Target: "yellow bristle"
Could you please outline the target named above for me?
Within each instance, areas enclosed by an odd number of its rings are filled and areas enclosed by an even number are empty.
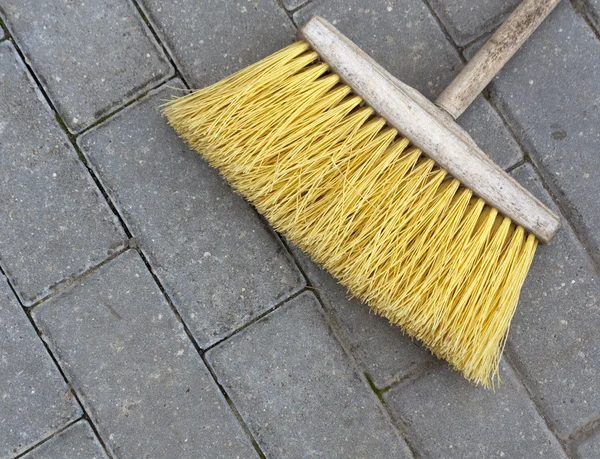
[[[467,379],[491,387],[498,376],[498,365],[519,294],[537,245],[537,239],[486,204],[405,140],[345,85],[304,42],[298,42],[216,84],[166,103],[165,112],[172,127],[264,215],[272,225],[329,271],[356,296],[464,374]]]

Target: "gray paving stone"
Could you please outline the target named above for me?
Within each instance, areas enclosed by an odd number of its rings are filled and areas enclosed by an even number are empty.
[[[412,457],[403,441],[379,408],[376,397],[358,377],[352,364],[332,334],[312,293],[303,293],[282,307],[211,350],[207,354],[210,363],[265,453],[267,457],[324,457],[331,458]]]
[[[4,276],[0,275],[0,458],[6,458],[21,453],[51,434],[81,414],[81,410],[74,398],[69,397],[68,387],[25,314],[12,293]]]
[[[583,18],[574,11],[569,2],[561,3],[493,82],[492,95],[518,133],[522,136],[524,145],[535,159],[547,173],[554,189],[563,196],[572,215],[587,234],[592,244],[592,253],[600,253],[600,214],[598,200],[600,193],[600,183],[594,171],[598,171],[598,147],[600,143],[600,77],[600,42]]]
[[[160,113],[160,104],[171,95],[173,91],[163,90],[83,136],[80,145],[129,224],[151,263],[201,347],[207,347],[269,308],[275,305],[303,286],[303,280],[282,246],[265,227],[248,204],[231,190],[213,169],[179,139]]]
[[[584,3],[587,7],[587,10],[592,20],[598,29],[600,29],[600,0],[588,0]]]
[[[328,313],[333,314],[335,320],[341,327],[344,339],[348,342],[354,355],[359,359],[375,385],[379,388],[384,388],[400,377],[421,365],[432,361],[434,357],[427,351],[402,333],[398,327],[391,326],[388,320],[374,314],[368,306],[355,299],[350,299],[346,289],[340,284],[326,271],[311,260],[295,246],[291,246],[294,253],[297,258],[319,297],[324,304]]]
[[[520,147],[510,132],[509,132],[497,111],[494,109],[486,99],[480,96],[474,102],[461,116],[458,123],[468,132],[482,150],[497,164],[502,168],[506,169],[514,165],[523,159],[523,154]]]
[[[100,268],[68,291],[34,309],[34,318],[42,330],[46,340],[70,377],[98,431],[114,455],[124,458],[155,457],[256,457],[255,451],[196,351],[137,252],[128,251]]]
[[[178,64],[188,83],[195,87],[203,87],[213,83],[259,60],[292,43],[295,38],[295,31],[292,23],[275,0],[242,0],[238,1],[206,0],[199,2],[195,0],[141,0],[148,17],[152,22]]]
[[[421,0],[411,0],[400,3],[386,0],[377,0],[366,4],[360,0],[320,0],[312,3],[294,13],[294,19],[300,27],[314,15],[319,15],[330,21],[367,53],[399,79],[417,89],[429,98],[434,99],[451,81],[463,65],[456,50],[447,40],[435,19]],[[520,149],[496,112],[483,97],[478,97],[459,121],[479,145],[496,163],[505,168],[515,164],[523,157]]]
[[[462,67],[462,62],[456,50],[447,40],[429,10],[421,0],[409,0],[401,2],[391,2],[387,0],[376,0],[366,3],[361,0],[316,0],[293,14],[294,20],[300,27],[314,15],[323,16],[391,73],[405,83],[415,88],[431,99],[440,94]]]
[[[531,401],[519,386],[513,373],[507,365],[502,364],[502,385],[494,391],[472,385],[459,374],[445,366],[436,369],[411,382],[395,386],[384,394],[384,399],[394,415],[404,422],[423,457],[440,458],[458,458],[462,459],[487,457],[496,458],[504,457],[513,458],[521,457],[566,458],[558,442],[545,425]]]
[[[430,3],[455,43],[460,46],[464,46],[496,27],[509,15],[520,2],[520,0],[480,0],[476,1],[468,0],[430,0]]]
[[[109,459],[87,421],[81,420],[66,429],[58,435],[47,441],[24,456],[23,459]]]
[[[490,39],[493,34],[492,33],[488,33],[478,39],[470,45],[464,49],[463,49],[462,53],[466,60],[470,60],[482,46],[486,43],[488,39]],[[493,81],[486,87],[491,89]],[[497,74],[495,78],[499,77]]]
[[[310,0],[283,0],[282,3],[285,8],[290,11],[298,8],[308,2]]]
[[[0,8],[3,12],[6,24],[48,93],[66,125],[72,132],[79,131],[173,73],[171,66],[129,0],[103,0],[80,2],[43,0],[0,0]]]
[[[588,439],[581,444],[577,448],[577,454],[579,459],[598,459],[600,456],[600,434],[596,434],[596,435]]]
[[[94,265],[119,249],[125,238],[116,218],[108,206],[42,97],[28,78],[26,71],[9,42],[5,42],[0,45],[0,151],[0,226],[2,233],[0,240],[0,261],[25,305],[30,305],[49,292],[49,287]]]
[[[546,417],[559,432],[566,436],[575,428],[583,424],[600,412],[600,370],[597,365],[600,360],[600,282],[591,262],[569,226],[563,219],[563,226],[553,241],[547,246],[540,246],[522,291],[519,305],[512,323],[509,339],[509,347],[530,388],[537,397]],[[522,166],[513,171],[514,177],[537,196],[549,204],[550,198],[530,166]]]

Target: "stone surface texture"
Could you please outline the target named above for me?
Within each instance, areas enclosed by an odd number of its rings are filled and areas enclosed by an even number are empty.
[[[231,190],[214,170],[179,139],[159,111],[163,100],[170,98],[172,91],[163,90],[83,136],[78,142],[127,221],[186,322],[190,326],[199,345],[204,349],[267,309],[274,306],[302,286],[300,275],[281,245],[267,229],[248,204]]]
[[[479,147],[497,164],[506,170],[523,159],[523,154],[519,145],[512,135],[499,114],[483,96],[479,96],[467,110],[462,114],[458,120],[458,124],[462,126],[471,136]]]
[[[594,23],[597,29],[600,29],[600,0],[588,0],[584,3],[584,6],[587,6],[587,13]]]
[[[79,405],[71,396],[69,388],[36,333],[34,328],[14,296],[4,276],[0,275],[0,457],[11,457],[23,452],[79,416],[81,412]]]
[[[41,328],[43,335],[73,383],[100,434],[114,454],[120,457],[255,457],[256,453],[172,310],[137,252],[128,251],[105,265],[67,292],[34,309],[34,318]]]
[[[316,0],[294,13],[293,17],[298,26],[303,26],[314,14],[324,17],[393,75],[431,99],[439,95],[463,66],[458,52],[446,39],[435,18],[425,4],[421,1],[394,2],[386,0],[377,0],[366,3],[360,0]]]
[[[430,0],[431,5],[456,44],[460,46],[464,46],[501,24],[504,19],[519,5],[520,0],[480,0],[475,2],[468,0]]]
[[[74,132],[84,128],[171,74],[173,69],[129,0],[98,0],[94,1],[50,0],[0,0],[0,11],[4,12],[6,24],[55,105],[65,124]]]
[[[284,7],[288,10],[294,10],[307,3],[308,3],[309,0],[282,0],[282,3]]]
[[[0,261],[24,303],[29,305],[50,292],[50,287],[99,263],[119,249],[124,240],[124,235],[114,215],[78,157],[42,96],[28,76],[25,68],[8,41],[0,44],[0,226]]]
[[[92,429],[87,421],[81,420],[66,429],[56,436],[50,439],[27,454],[22,458],[27,459],[108,459],[107,455]]]
[[[565,454],[558,442],[547,428],[524,391],[520,387],[510,369],[505,364],[502,369],[503,384],[494,391],[473,387],[457,373],[444,366],[436,369],[413,381],[394,387],[383,395],[394,416],[402,420],[416,440],[417,446],[423,453],[424,457],[438,458],[523,457],[564,458]]]
[[[492,91],[493,98],[522,138],[532,157],[544,170],[549,184],[564,201],[564,206],[572,219],[589,241],[597,262],[600,260],[600,213],[598,209],[598,197],[600,193],[600,184],[595,173],[598,169],[598,150],[600,140],[600,41],[581,15],[577,14],[569,2],[561,2],[521,50],[507,65],[494,81]]]
[[[295,40],[295,31],[291,21],[275,0],[241,0],[237,1],[207,0],[200,2],[193,0],[141,0],[141,4],[181,70],[192,87],[199,88],[213,83],[257,61],[290,44]]]
[[[600,327],[600,280],[590,259],[569,226],[565,224],[551,244],[539,248],[523,288],[519,305],[512,323],[509,345],[531,389],[539,398],[539,403],[550,422],[564,435],[595,417],[600,410],[600,336],[597,331]],[[512,173],[515,178],[547,203],[551,204],[550,198],[544,190],[540,179],[530,166],[521,166]]]
[[[580,459],[595,459],[600,457],[600,435],[596,433],[596,435],[592,437],[587,439],[583,442],[577,447],[577,453]]]
[[[303,293],[278,310],[211,351],[208,356],[220,382],[226,389],[268,457],[305,457],[308,452],[311,456],[333,458],[410,457],[408,449],[388,420],[379,409],[376,397],[365,386],[356,373],[355,368],[334,337],[317,305],[316,297],[309,293]]]

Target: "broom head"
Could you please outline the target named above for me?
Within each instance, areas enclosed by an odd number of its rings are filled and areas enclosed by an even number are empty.
[[[449,363],[471,381],[492,387],[498,375],[499,362],[521,288],[537,247],[536,237],[498,212],[424,154],[354,93],[304,41],[300,41],[213,85],[168,102],[164,110],[170,124],[185,141],[200,154],[279,231],[331,273],[358,298]]]

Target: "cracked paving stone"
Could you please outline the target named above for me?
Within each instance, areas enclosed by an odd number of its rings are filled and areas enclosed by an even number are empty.
[[[81,137],[79,143],[104,185],[124,216],[158,276],[201,347],[206,348],[302,288],[304,281],[282,245],[266,227],[249,204],[231,190],[217,172],[181,141],[160,113],[160,105],[177,90],[164,89]]]
[[[0,44],[0,174],[0,226],[2,233],[0,240],[0,261],[24,304],[29,306],[48,294],[51,286],[83,272],[121,249],[125,240],[125,236],[116,218],[64,133],[56,122],[54,115],[32,81],[9,41]]]
[[[115,456],[126,458],[153,457],[257,457],[255,451],[189,338],[138,253],[130,250],[106,264],[62,294],[34,308],[32,316],[43,332],[43,336],[72,382],[101,437]]]

